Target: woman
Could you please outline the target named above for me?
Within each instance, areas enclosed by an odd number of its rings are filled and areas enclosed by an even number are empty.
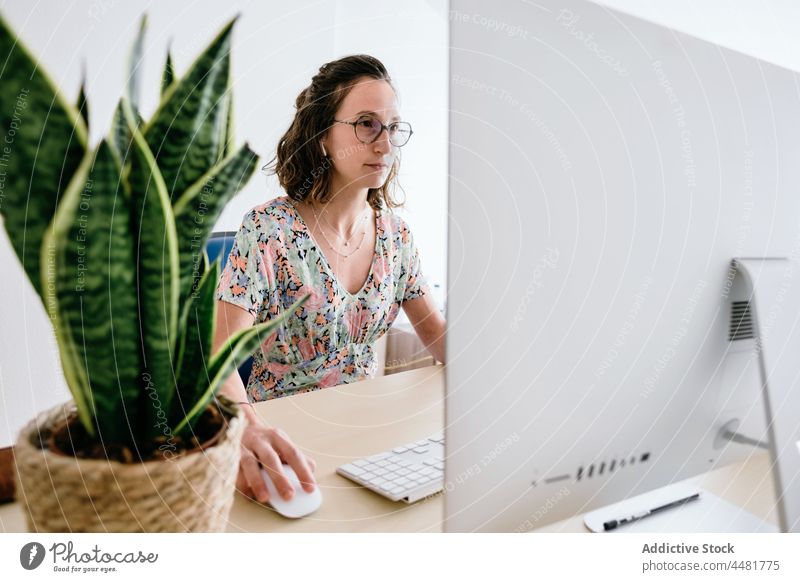
[[[424,344],[437,360],[444,362],[444,322],[422,276],[419,256],[407,224],[390,209],[399,206],[393,195],[399,162],[399,150],[412,135],[410,124],[400,121],[395,91],[383,63],[367,55],[355,55],[325,64],[296,99],[296,116],[278,146],[273,168],[287,194],[249,211],[244,218],[219,283],[215,349],[234,332],[279,315],[301,297],[311,295],[303,307],[293,312],[276,332],[267,337],[255,354],[252,374],[246,388],[237,374],[232,374],[221,391],[237,402],[266,400],[373,377],[376,366],[373,344],[391,325],[402,306]],[[260,475],[259,463],[266,468],[281,495],[289,500],[294,492],[281,470],[281,461],[291,465],[307,492],[314,490],[313,461],[304,457],[282,431],[262,424],[250,407],[245,406],[247,417],[237,489],[263,502],[269,497]]]

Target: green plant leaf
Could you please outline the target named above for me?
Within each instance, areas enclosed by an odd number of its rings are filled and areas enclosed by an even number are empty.
[[[189,69],[185,75],[168,89],[152,118],[144,128],[144,135],[159,165],[172,200],[181,194],[202,176],[220,159],[225,137],[226,113],[225,97],[229,82],[231,34],[235,18],[229,22]]]
[[[163,97],[173,84],[175,80],[175,72],[170,50],[168,49],[164,70],[162,74],[161,89],[161,96]]]
[[[221,154],[222,158],[229,156],[233,150],[235,142],[234,111],[234,101],[232,89],[230,86],[226,98],[227,111],[226,115],[225,136],[223,142],[223,148]]]
[[[109,144],[103,140],[94,154],[91,168],[82,188],[70,188],[58,208],[53,224],[52,242],[55,249],[55,283],[60,325],[70,337],[69,347],[74,351],[88,381],[88,402],[102,441],[106,443],[135,443],[140,395],[139,385],[139,322],[136,316],[137,300],[134,272],[134,242],[130,224],[130,198],[121,181],[120,163]]]
[[[64,253],[66,249],[65,245],[61,244],[54,227],[57,214],[51,225],[44,232],[40,261],[41,266],[42,300],[52,323],[59,348],[59,353],[65,379],[75,402],[79,419],[90,435],[94,436],[96,432],[94,421],[95,412],[88,386],[88,379],[85,366],[80,357],[75,342],[76,335],[70,327],[71,319],[70,314],[60,305],[57,290],[59,286],[59,273],[57,265],[65,261],[59,255]],[[66,200],[78,200],[85,187],[93,159],[92,153],[88,151],[84,159],[76,170],[64,194]],[[57,211],[69,214],[61,205]]]
[[[147,27],[147,18],[146,14],[141,17],[139,29],[129,52],[127,60],[127,77],[125,81],[125,96],[120,100],[112,118],[112,123],[110,133],[110,140],[120,158],[127,161],[130,157],[130,150],[132,139],[125,113],[123,102],[126,98],[135,120],[135,125],[141,130],[144,124],[143,120],[139,112],[138,107],[141,92],[139,79],[143,59],[144,43]]]
[[[132,135],[124,111],[123,100],[121,99],[113,115],[109,139],[120,158],[126,162],[130,160],[131,154]],[[141,132],[144,122],[138,112],[132,111],[136,121],[136,126]]]
[[[133,111],[139,111],[139,106],[141,90],[140,85],[140,73],[142,66],[145,37],[148,23],[146,13],[141,18],[138,32],[130,51],[128,59],[128,76],[126,81],[127,97]]]
[[[135,247],[137,252],[135,259],[136,280],[141,338],[143,385],[149,404],[143,406],[142,423],[143,438],[157,436],[164,417],[168,414],[175,391],[173,363],[177,334],[179,291],[178,246],[173,212],[164,182],[152,153],[135,123],[133,113],[127,101],[123,99],[123,108],[133,140],[128,178],[131,190]]]
[[[179,248],[181,301],[191,293],[202,273],[199,269],[206,241],[228,201],[247,183],[256,167],[258,157],[245,143],[237,152],[216,165],[188,189],[175,204],[174,208]]]
[[[0,16],[0,78],[2,82],[0,93],[0,177],[0,214],[13,247],[38,295],[43,296],[40,259],[44,234],[54,215],[60,197],[78,168],[86,152],[87,130],[82,118],[74,106],[64,100],[42,68]]]
[[[84,67],[84,71],[77,103],[77,108],[82,118],[87,129],[89,128],[89,108],[86,93],[86,79],[85,64]]]
[[[197,393],[197,388],[212,354],[213,340],[216,321],[216,289],[220,271],[220,263],[218,259],[205,273],[195,293],[190,296],[181,315],[179,326],[180,338],[178,344],[178,353],[176,359],[177,397],[173,403],[170,418],[173,424],[183,418],[201,395]]]
[[[193,429],[196,422],[218,390],[227,379],[246,358],[255,351],[264,339],[270,334],[288,317],[300,308],[311,296],[307,294],[298,300],[278,317],[266,322],[234,332],[212,357],[208,366],[207,374],[202,377],[198,391],[201,395],[187,415],[178,423],[173,432],[177,434]]]

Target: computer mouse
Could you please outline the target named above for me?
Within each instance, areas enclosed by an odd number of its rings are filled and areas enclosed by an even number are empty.
[[[317,510],[322,502],[322,496],[318,484],[311,494],[305,491],[291,466],[284,464],[282,470],[296,491],[291,500],[286,500],[281,496],[272,482],[268,472],[262,468],[261,473],[269,493],[269,498],[267,502],[276,512],[285,517],[294,519],[306,516]]]

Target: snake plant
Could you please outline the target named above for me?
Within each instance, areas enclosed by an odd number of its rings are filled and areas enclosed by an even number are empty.
[[[211,354],[216,314],[215,290],[220,270],[219,261],[209,264],[204,245],[224,206],[252,176],[258,157],[246,144],[234,149],[230,63],[231,34],[236,18],[228,22],[182,77],[177,77],[168,53],[161,85],[160,102],[148,121],[139,115],[139,73],[147,18],[143,18],[129,59],[127,86],[113,117],[110,134],[94,147],[88,144],[88,105],[84,82],[76,106],[66,101],[37,61],[0,16],[0,214],[14,250],[53,323],[64,374],[82,424],[91,436],[103,442],[133,445],[175,435],[188,436],[221,385],[239,363],[282,321],[277,319],[235,333],[216,353]],[[284,316],[301,307],[304,297],[286,310]]]

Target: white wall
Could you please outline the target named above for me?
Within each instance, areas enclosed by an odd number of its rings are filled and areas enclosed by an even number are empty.
[[[77,95],[85,62],[90,110],[90,139],[94,144],[105,135],[124,83],[124,64],[142,12],[150,15],[142,82],[142,111],[146,118],[155,108],[166,49],[170,45],[180,75],[224,23],[236,13],[242,13],[234,33],[233,63],[237,142],[247,141],[262,157],[262,164],[271,159],[279,136],[286,130],[293,114],[295,97],[324,62],[356,52],[373,54],[385,63],[399,91],[401,114],[414,125],[415,135],[404,151],[400,178],[409,204],[405,214],[418,240],[428,278],[435,283],[445,281],[446,166],[447,162],[447,0],[408,0],[402,3],[380,0],[215,1],[123,2],[116,0],[69,2],[50,0],[33,2],[0,1],[0,10],[70,100]],[[68,398],[47,316],[15,257],[4,230],[0,229],[0,297],[0,447],[11,443],[24,422],[38,411]],[[242,193],[227,207],[215,229],[236,230],[247,209],[282,194],[275,179],[257,173]]]
[[[598,4],[607,6],[652,22],[658,23],[713,43],[745,53],[796,71],[800,71],[800,3],[795,0],[591,0]]]

